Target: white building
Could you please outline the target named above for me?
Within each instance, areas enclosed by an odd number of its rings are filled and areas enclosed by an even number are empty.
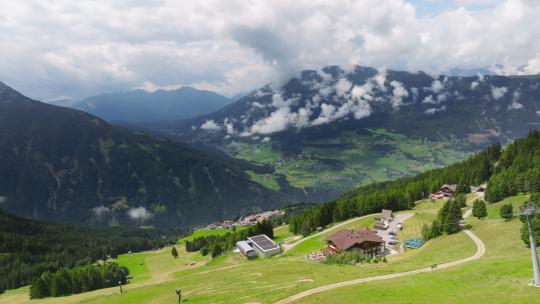
[[[281,253],[281,249],[278,244],[273,241],[266,235],[265,234],[250,237],[245,241],[240,241],[236,243],[236,247],[238,251],[248,258],[252,258],[256,255],[263,257],[268,257],[276,254]]]

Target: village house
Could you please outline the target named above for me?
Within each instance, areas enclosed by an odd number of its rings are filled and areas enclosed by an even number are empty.
[[[332,254],[339,254],[345,251],[357,250],[368,256],[373,257],[384,254],[385,242],[381,237],[366,227],[357,231],[353,230],[341,230],[327,238],[327,242],[326,251]]]
[[[430,198],[435,199],[449,199],[453,197],[457,188],[457,184],[445,184],[441,186],[441,187],[438,191],[431,194],[430,193]]]

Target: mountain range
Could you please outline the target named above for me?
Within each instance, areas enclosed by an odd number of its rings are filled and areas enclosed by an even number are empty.
[[[307,200],[321,201],[333,198],[358,185],[412,175],[429,169],[441,167],[462,159],[494,142],[505,143],[522,136],[540,123],[540,76],[496,76],[492,75],[460,76],[430,75],[426,73],[385,70],[359,66],[346,70],[335,65],[318,70],[307,70],[279,86],[264,86],[218,111],[186,120],[138,124],[130,127],[144,130],[193,145],[216,148],[238,158],[274,167],[274,173],[261,175],[251,174],[253,179],[275,188],[272,179],[283,177],[293,186],[306,190]]]
[[[105,94],[90,97],[74,104],[68,104],[70,107],[81,110],[99,117],[108,121],[118,121],[131,123],[136,122],[146,122],[184,119],[215,111],[223,107],[232,102],[232,100],[228,98],[213,92],[205,90],[200,90],[190,87],[184,87],[174,90],[157,90],[153,92],[149,92],[142,90],[138,90]]]
[[[167,140],[113,126],[101,119],[81,111],[47,104],[26,97],[0,82],[0,207],[10,212],[29,218],[101,226],[114,226],[119,224],[150,225],[166,227],[190,226],[214,220],[233,217],[251,211],[281,206],[286,202],[283,195],[254,182],[244,173],[247,169],[257,171],[259,167],[213,155]]]

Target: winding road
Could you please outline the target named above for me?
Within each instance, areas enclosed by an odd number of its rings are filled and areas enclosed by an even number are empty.
[[[281,304],[290,303],[299,299],[318,293],[338,288],[367,282],[385,280],[425,273],[448,268],[464,264],[478,259],[484,255],[486,249],[484,244],[474,233],[467,229],[462,230],[473,240],[477,247],[476,253],[472,256],[462,259],[437,265],[438,266],[432,270],[431,266],[415,270],[404,272],[390,274],[370,277],[355,279],[326,285],[304,291],[276,302],[275,304]],[[470,209],[465,212],[464,217],[468,217],[471,213]]]

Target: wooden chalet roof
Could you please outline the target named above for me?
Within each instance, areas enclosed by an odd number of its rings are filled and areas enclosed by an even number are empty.
[[[450,189],[453,192],[455,192],[457,188],[457,185],[455,184],[445,184],[441,186],[441,189],[446,188]]]
[[[330,241],[341,250],[346,250],[350,248],[356,244],[361,244],[365,242],[384,243],[383,239],[378,235],[371,230],[367,228],[362,229],[357,231],[351,230],[340,230],[326,239]]]

